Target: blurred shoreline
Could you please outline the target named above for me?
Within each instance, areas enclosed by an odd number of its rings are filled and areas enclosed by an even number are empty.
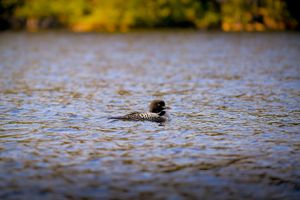
[[[167,28],[141,28],[131,29],[125,32],[123,31],[116,31],[112,32],[104,31],[73,31],[66,28],[57,28],[41,29],[33,31],[28,30],[24,29],[15,30],[13,29],[2,30],[1,29],[0,34],[11,33],[25,33],[32,34],[49,33],[53,33],[57,34],[61,33],[66,34],[64,33],[77,34],[113,34],[111,35],[117,34],[121,34],[142,33],[175,33],[173,34],[180,33],[185,33],[183,32],[190,33],[204,33],[215,34],[219,33],[226,34],[262,34],[275,33],[273,34],[280,33],[285,33],[296,34],[300,33],[300,30],[296,29],[288,30],[277,30],[255,31],[224,31],[219,29],[209,30],[202,30],[191,28],[171,28],[165,27]]]
[[[0,3],[0,30],[26,30],[32,32],[47,29],[67,29],[74,32],[126,32],[138,29],[159,29],[163,28],[171,29],[184,28],[200,30],[221,30],[225,32],[256,32],[269,31],[292,30],[299,30],[300,13],[295,2],[291,0],[209,0],[159,0],[155,1],[149,0],[130,0],[126,1],[118,0],[75,0],[71,1],[63,0],[52,1],[40,0],[29,1],[21,0],[2,0]]]

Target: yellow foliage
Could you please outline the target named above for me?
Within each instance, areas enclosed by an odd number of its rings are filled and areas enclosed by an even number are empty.
[[[2,0],[0,3],[0,8],[12,7],[10,5],[15,5],[13,12],[14,17],[18,18],[25,19],[28,30],[35,31],[39,29],[39,23],[48,18],[56,20],[65,27],[69,28],[73,31],[110,31],[108,32],[120,31],[124,32],[133,27],[137,27],[141,26],[146,27],[188,25],[201,29],[205,29],[218,26],[225,31],[263,31],[268,29],[275,30],[280,30],[285,29],[287,22],[291,25],[297,25],[297,21],[285,16],[288,16],[285,1],[279,0],[228,0],[223,1],[215,0],[210,1],[198,0],[100,0],[21,0]]]

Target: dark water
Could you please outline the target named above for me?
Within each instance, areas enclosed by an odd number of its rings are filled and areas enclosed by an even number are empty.
[[[238,34],[183,32],[174,33],[168,32],[146,32],[123,34],[76,34],[59,32],[30,34],[26,33],[0,33],[0,199],[6,199],[168,199],[172,200],[191,199],[298,199],[300,192],[300,33],[268,33]],[[123,114],[133,111],[146,110],[151,99],[164,99],[171,108],[172,121],[162,126],[149,122],[113,122],[105,117]]]

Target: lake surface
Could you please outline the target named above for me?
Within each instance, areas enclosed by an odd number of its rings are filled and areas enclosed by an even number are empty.
[[[299,199],[300,192],[300,33],[233,33],[178,31],[140,32],[122,34],[47,32],[42,33],[0,32],[0,199],[167,199],[171,200],[192,199]],[[172,120],[164,125],[148,122],[128,122],[107,120],[109,116],[123,115],[130,112],[147,110],[152,99],[163,99],[172,109],[170,113]]]

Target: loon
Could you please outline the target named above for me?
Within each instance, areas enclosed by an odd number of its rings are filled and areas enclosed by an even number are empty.
[[[169,118],[165,110],[166,109],[170,109],[170,107],[166,107],[166,105],[164,101],[162,100],[153,100],[150,104],[149,108],[149,112],[133,112],[129,114],[123,116],[111,117],[109,119],[121,120],[132,121],[149,121],[161,123],[165,122],[169,120]]]

